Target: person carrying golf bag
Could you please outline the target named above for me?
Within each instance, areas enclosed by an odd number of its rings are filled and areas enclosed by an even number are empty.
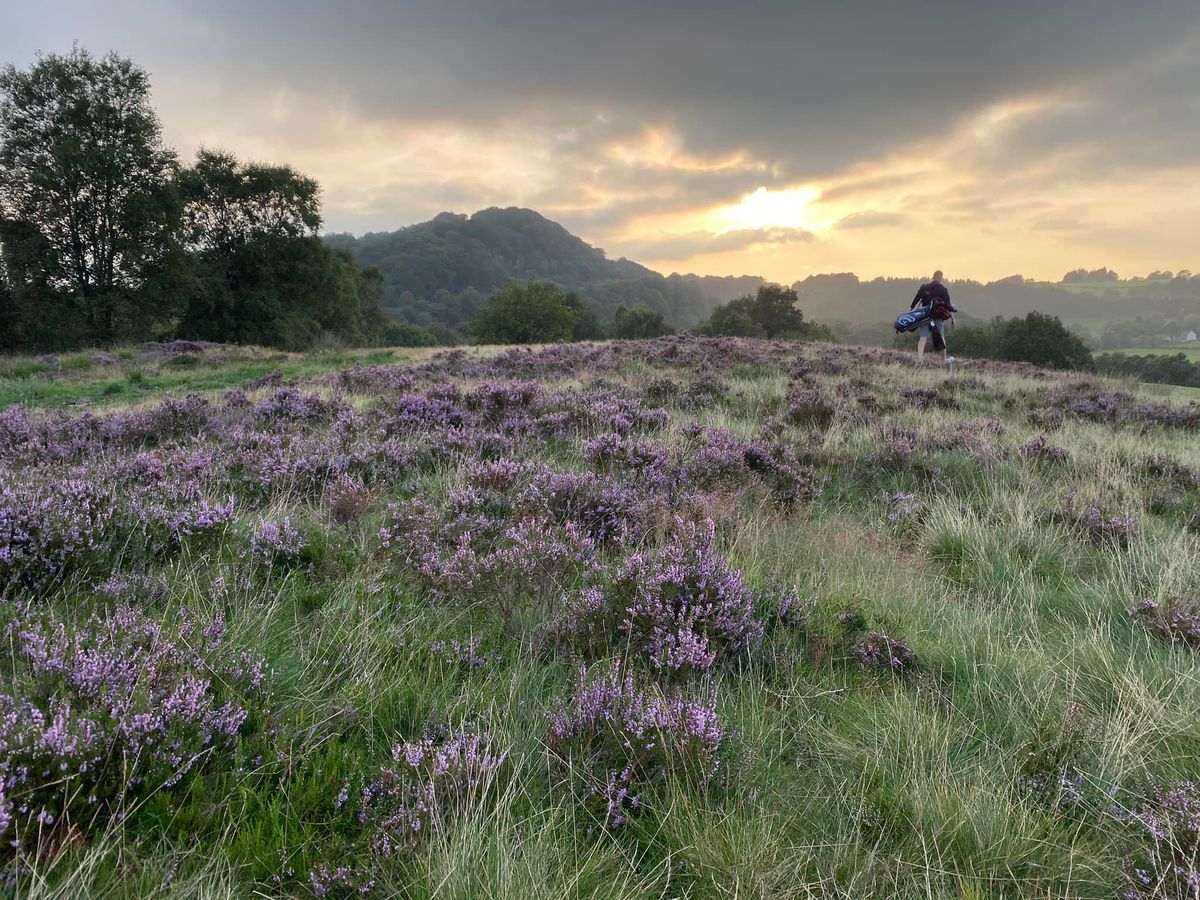
[[[910,305],[910,310],[920,307],[931,307],[931,314],[920,324],[917,358],[919,364],[924,363],[924,353],[927,341],[932,339],[933,349],[941,352],[943,363],[946,359],[945,321],[954,322],[954,314],[957,310],[952,303],[948,290],[942,282],[943,274],[940,269],[934,272],[930,282],[922,284]]]

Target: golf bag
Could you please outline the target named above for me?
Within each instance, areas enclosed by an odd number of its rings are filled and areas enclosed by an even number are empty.
[[[895,321],[895,330],[902,333],[914,331],[933,316],[934,307],[930,306],[924,306],[902,313]]]

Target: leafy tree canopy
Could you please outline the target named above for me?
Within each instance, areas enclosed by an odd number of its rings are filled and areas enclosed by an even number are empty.
[[[172,182],[176,169],[176,154],[162,145],[159,121],[151,105],[147,72],[113,53],[100,59],[77,47],[67,55],[43,54],[28,71],[9,65],[0,72],[0,216],[5,222],[1,236],[17,298],[18,318],[36,317],[40,305],[60,305],[64,314],[81,316],[92,340],[112,340],[170,316],[172,295],[154,288],[167,269],[180,264],[178,236],[179,206]]]
[[[776,284],[763,284],[754,295],[748,295],[719,306],[708,319],[697,328],[698,333],[716,336],[741,336],[814,340],[833,340],[833,333],[828,327],[804,320],[803,312],[797,308],[798,296],[796,290]]]
[[[184,230],[188,245],[202,250],[226,252],[257,237],[268,236],[297,238],[315,235],[321,224],[318,183],[287,166],[239,162],[232,153],[201,148],[193,166],[181,171],[178,182],[184,205]]]
[[[620,306],[616,311],[613,326],[613,335],[617,338],[628,339],[651,338],[673,333],[673,329],[666,323],[662,314],[644,305],[639,304],[630,307]]]
[[[566,298],[560,289],[550,283],[530,281],[525,284],[513,282],[500,289],[480,310],[472,323],[471,330],[476,341],[483,344],[510,343],[544,343],[571,340],[580,317],[579,312],[567,305]]]

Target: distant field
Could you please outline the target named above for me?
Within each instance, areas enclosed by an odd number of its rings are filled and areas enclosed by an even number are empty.
[[[31,408],[134,405],[165,394],[183,394],[245,386],[276,373],[287,379],[323,374],[360,363],[369,364],[414,362],[427,359],[443,348],[413,348],[350,350],[321,350],[304,353],[288,353],[256,347],[208,345],[198,350],[172,349],[174,345],[149,345],[138,349],[127,348],[112,353],[90,351],[54,356],[0,356],[0,410],[19,403]]]
[[[1098,295],[1113,291],[1123,295],[1131,289],[1144,287],[1148,285],[1165,285],[1171,282],[1157,279],[1153,281],[1129,282],[1114,282],[1110,281],[1098,282],[1058,283],[1052,285],[1072,293],[1088,293]]]
[[[1128,348],[1097,351],[1103,353],[1114,353],[1128,355],[1173,355],[1183,353],[1191,362],[1200,362],[1200,343],[1190,343],[1190,344],[1166,348],[1159,347],[1155,348]]]

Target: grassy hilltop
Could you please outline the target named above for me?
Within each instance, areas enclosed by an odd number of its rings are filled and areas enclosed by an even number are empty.
[[[1118,383],[988,361],[915,369],[911,354],[811,344],[685,337],[478,353],[262,356],[209,345],[152,347],[109,358],[7,361],[0,412],[0,611],[6,630],[0,709],[0,819],[6,890],[24,897],[1035,897],[1192,897],[1199,871],[1200,753],[1200,408]]]

